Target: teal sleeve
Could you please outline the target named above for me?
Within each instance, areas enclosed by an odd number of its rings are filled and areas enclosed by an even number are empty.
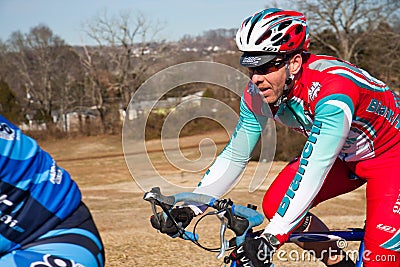
[[[352,101],[346,95],[336,94],[320,100],[316,107],[314,122],[310,134],[301,154],[300,165],[296,174],[285,195],[282,200],[277,212],[265,230],[267,232],[278,235],[284,235],[291,231],[299,223],[310,207],[313,200],[321,188],[327,174],[332,166],[343,146],[350,129],[354,109]]]
[[[251,153],[255,146],[267,122],[267,116],[256,116],[247,106],[242,96],[240,106],[240,116],[235,130],[229,142],[222,152],[218,156],[214,162],[202,178],[202,179],[198,186],[194,191],[197,193],[204,193],[219,198],[224,194],[237,182],[250,159]]]

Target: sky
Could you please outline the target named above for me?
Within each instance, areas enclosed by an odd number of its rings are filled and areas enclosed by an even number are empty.
[[[163,24],[163,29],[157,37],[169,41],[175,41],[187,34],[197,36],[210,29],[227,28],[238,28],[244,19],[269,5],[276,7],[275,1],[249,0],[0,0],[0,40],[5,41],[9,38],[12,32],[19,31],[23,33],[28,33],[30,29],[41,24],[48,26],[54,33],[71,45],[91,44],[90,38],[85,35],[83,28],[96,16],[103,14],[105,10],[109,16],[116,16],[123,12],[131,12],[133,19],[140,12],[153,24],[158,22]]]

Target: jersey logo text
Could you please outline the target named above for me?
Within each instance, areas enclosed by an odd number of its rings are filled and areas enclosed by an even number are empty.
[[[317,95],[321,88],[321,84],[318,82],[312,82],[312,84],[310,88],[309,87],[308,95],[310,100],[313,101],[314,101],[314,100],[317,96]]]
[[[11,128],[5,123],[0,123],[0,138],[3,139],[7,140],[11,140],[15,139],[15,131]]]
[[[376,114],[383,117],[392,125],[394,125],[395,128],[399,130],[400,128],[400,114],[396,114],[394,111],[387,107],[383,105],[382,106],[382,102],[376,99],[372,99],[369,105],[366,110],[368,112]]]
[[[299,168],[283,199],[278,208],[277,212],[282,218],[286,212],[289,207],[291,201],[294,197],[298,189],[299,189],[302,178],[305,173],[304,166],[308,166],[308,160],[312,154],[313,150],[313,145],[315,145],[317,141],[317,137],[320,133],[320,128],[321,130],[322,123],[316,120],[313,125],[310,135],[304,147],[301,158]]]

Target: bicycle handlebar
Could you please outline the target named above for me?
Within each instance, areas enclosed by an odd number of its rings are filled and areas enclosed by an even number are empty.
[[[169,196],[161,195],[160,188],[156,187],[144,194],[144,200],[149,201],[152,205],[154,215],[157,216],[156,205],[161,207],[163,210],[164,219],[170,218],[174,222],[177,227],[179,235],[173,237],[179,236],[184,239],[190,240],[204,249],[211,251],[219,251],[217,258],[220,259],[228,248],[240,245],[245,240],[246,236],[254,237],[262,234],[262,230],[252,231],[252,228],[259,225],[263,222],[263,215],[254,209],[238,205],[234,205],[230,199],[217,199],[211,196],[207,195],[192,193],[181,193]],[[182,224],[178,224],[171,215],[169,211],[173,209],[178,202],[193,202],[210,207],[216,210],[205,215],[212,214],[217,216],[221,222],[220,233],[220,248],[216,249],[205,248],[198,241],[198,235],[187,231],[183,229]],[[347,230],[342,230],[323,232],[314,232],[292,233],[289,238],[289,242],[328,242],[344,240],[349,241],[361,241],[360,249],[363,245],[364,229],[360,228],[350,228]],[[228,228],[234,230],[236,237],[236,245],[225,240],[225,230]],[[229,263],[229,257],[225,257],[224,263]],[[231,266],[236,266],[234,261]],[[198,220],[197,224],[203,217]]]
[[[234,204],[229,200],[224,199],[220,200],[208,195],[200,194],[189,192],[184,192],[169,196],[162,195],[160,188],[156,187],[151,189],[151,191],[145,193],[143,199],[150,202],[152,205],[153,212],[157,217],[155,206],[158,205],[163,209],[165,218],[168,217],[169,212],[177,203],[184,202],[193,202],[205,205],[218,211],[214,214],[221,220],[220,235],[220,251],[217,258],[221,258],[229,246],[229,242],[225,238],[225,230],[228,228],[234,231],[236,235],[236,246],[240,245],[245,239],[247,232],[254,227],[262,224],[264,218],[262,214],[251,208]],[[196,242],[198,239],[198,235],[182,229],[178,235],[184,239],[191,240]]]

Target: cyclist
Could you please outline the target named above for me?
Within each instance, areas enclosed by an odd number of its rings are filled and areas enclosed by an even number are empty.
[[[95,224],[88,209],[81,200],[81,193],[77,185],[71,178],[68,172],[57,166],[54,160],[47,152],[43,151],[33,139],[25,135],[15,126],[0,115],[0,266],[15,267],[59,267],[63,266],[76,267],[103,267],[105,259],[103,245]]]
[[[308,211],[323,201],[358,188],[366,182],[367,203],[365,237],[365,248],[369,253],[364,259],[364,266],[398,266],[400,259],[400,181],[398,177],[400,153],[400,98],[383,83],[350,63],[333,57],[307,53],[310,40],[306,18],[300,12],[277,9],[265,9],[244,20],[236,35],[237,46],[243,53],[239,63],[248,68],[251,81],[245,89],[241,101],[239,122],[231,140],[202,178],[195,192],[220,197],[234,184],[244,169],[269,115],[264,106],[269,105],[273,118],[308,137],[301,155],[288,164],[276,178],[264,196],[263,207],[265,215],[270,221],[260,238],[246,240],[235,252],[237,260],[245,266],[267,266],[270,259],[268,255],[284,244],[291,232],[307,227],[311,230],[323,229],[327,227]],[[312,247],[323,256],[323,262],[329,266],[354,266],[353,262],[343,255],[330,255],[321,250],[328,248]],[[182,220],[184,227],[194,214],[202,212],[200,208],[192,206],[175,213],[186,213]],[[353,174],[362,178],[350,179]]]

